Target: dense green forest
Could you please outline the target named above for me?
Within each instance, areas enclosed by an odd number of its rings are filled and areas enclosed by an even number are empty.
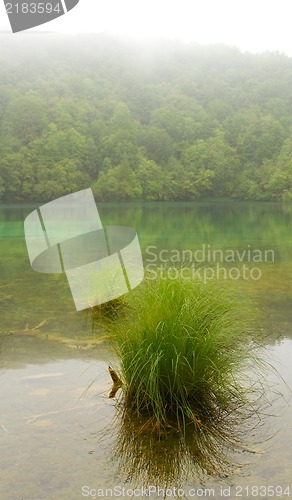
[[[53,35],[1,36],[0,71],[0,198],[1,202],[45,201],[91,186],[97,200],[193,200],[209,197],[224,197],[247,200],[292,200],[292,58],[278,53],[248,54],[231,47],[215,46],[209,47],[168,41],[136,43],[98,35],[69,36]]]

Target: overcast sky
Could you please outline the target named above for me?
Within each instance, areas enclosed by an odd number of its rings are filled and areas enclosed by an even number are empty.
[[[85,32],[108,33],[133,37],[146,38],[152,37],[175,38],[202,43],[223,43],[236,46],[243,50],[255,52],[261,52],[266,50],[279,51],[292,56],[292,0],[139,0],[79,0],[79,4],[67,14],[36,29],[74,33]],[[2,29],[11,29],[3,7],[1,11],[0,25]]]

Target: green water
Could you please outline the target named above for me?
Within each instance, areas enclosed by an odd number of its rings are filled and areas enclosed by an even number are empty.
[[[240,290],[244,290],[257,300],[263,307],[272,327],[285,327],[284,336],[290,336],[289,324],[292,301],[292,205],[267,203],[259,204],[224,202],[208,203],[169,203],[129,204],[100,204],[98,208],[104,225],[125,225],[134,227],[138,233],[144,260],[144,267],[152,272],[161,257],[169,263],[178,266],[189,256],[197,256],[199,261],[191,263],[199,272],[200,276],[204,276],[204,268],[215,270],[215,276],[225,279]],[[85,333],[84,314],[76,313],[70,291],[64,274],[44,274],[35,272],[31,269],[27,254],[23,231],[23,221],[35,206],[1,206],[0,212],[1,258],[0,262],[1,330],[21,330],[27,325],[31,328],[45,320],[46,328],[70,336]],[[211,275],[207,270],[206,279]],[[231,255],[235,254],[233,261]]]
[[[116,413],[114,401],[108,400],[107,394],[111,386],[106,365],[113,362],[114,355],[103,343],[92,349],[81,341],[95,337],[84,312],[76,312],[66,276],[36,273],[31,269],[27,254],[23,231],[23,220],[36,206],[17,206],[0,206],[0,392],[1,402],[0,425],[1,456],[0,461],[1,487],[0,499],[83,499],[81,487],[85,485],[102,488],[125,484],[127,477],[117,471],[113,456],[114,430],[102,430],[110,425]],[[124,225],[134,227],[138,234],[144,261],[144,267],[153,273],[156,265],[166,259],[178,268],[186,256],[198,258],[191,262],[201,274],[207,267],[210,275],[219,264],[220,274],[242,297],[251,299],[252,306],[260,311],[262,321],[261,325],[268,353],[284,379],[277,389],[289,400],[289,389],[292,385],[291,359],[292,355],[292,204],[219,202],[193,203],[105,204],[97,205],[104,225]],[[264,448],[264,453],[247,457],[247,465],[230,478],[217,482],[209,478],[207,484],[215,488],[215,498],[221,498],[220,486],[237,486],[268,485],[291,486],[292,450],[291,408],[280,397],[270,412],[278,417],[271,417],[267,424],[267,435],[274,427],[277,433]],[[184,483],[185,489],[200,485],[194,479]],[[161,471],[164,466],[163,452],[159,454]],[[234,489],[230,498],[236,498]],[[93,382],[90,391],[85,390]],[[40,324],[40,329],[31,330]],[[212,251],[217,251],[215,259]]]

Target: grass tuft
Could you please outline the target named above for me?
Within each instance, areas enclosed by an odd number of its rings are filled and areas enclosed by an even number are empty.
[[[120,376],[123,382],[125,409],[136,415],[148,415],[154,425],[163,428],[170,425],[180,430],[191,424],[196,430],[212,429],[217,432],[222,422],[230,417],[235,409],[242,409],[247,399],[247,387],[240,374],[252,358],[252,342],[240,314],[240,306],[221,284],[217,282],[204,283],[200,281],[188,280],[178,277],[171,279],[166,275],[153,280],[146,280],[134,291],[128,295],[129,307],[127,318],[119,324],[115,337],[116,347],[120,362]]]

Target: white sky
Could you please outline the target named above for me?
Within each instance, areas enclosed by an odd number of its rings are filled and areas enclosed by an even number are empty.
[[[292,0],[117,0],[79,0],[78,5],[64,16],[36,28],[36,30],[44,30],[71,33],[87,32],[106,33],[142,38],[175,38],[202,43],[223,43],[236,46],[243,50],[254,52],[261,52],[267,50],[277,50],[292,56]],[[0,10],[0,28],[11,30],[4,8]]]

